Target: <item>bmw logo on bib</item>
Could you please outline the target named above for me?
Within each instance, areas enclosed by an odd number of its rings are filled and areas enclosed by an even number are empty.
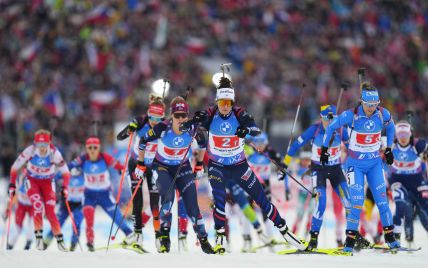
[[[408,155],[406,153],[400,152],[398,156],[398,159],[404,161],[406,161],[408,159]]]
[[[183,145],[184,143],[184,139],[181,137],[176,137],[173,139],[173,143],[175,147],[179,147]]]
[[[231,132],[232,128],[233,127],[229,124],[231,123],[226,122],[222,122],[220,125],[220,131],[224,134],[228,134]]]
[[[375,126],[375,125],[374,121],[370,120],[366,121],[364,124],[364,128],[368,131],[373,131]]]

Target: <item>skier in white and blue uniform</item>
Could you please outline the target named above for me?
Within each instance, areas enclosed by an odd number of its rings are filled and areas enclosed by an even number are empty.
[[[379,151],[381,146],[381,132],[385,127],[387,139],[387,147],[385,151],[385,157],[387,164],[392,165],[394,158],[391,148],[393,141],[395,132],[393,119],[389,111],[384,108],[379,106],[380,101],[379,97],[378,90],[368,83],[362,84],[361,103],[356,108],[345,111],[338,117],[333,120],[326,129],[326,132],[321,150],[320,162],[324,165],[329,164],[329,155],[328,148],[330,145],[330,140],[335,130],[347,125],[350,129],[350,136],[346,174],[351,198],[351,206],[350,213],[347,214],[347,225],[345,246],[343,250],[347,252],[352,252],[358,235],[358,227],[362,208],[364,200],[364,177],[366,176],[369,187],[372,192],[379,211],[384,231],[384,235],[385,241],[391,249],[400,247],[399,242],[395,238],[393,232],[394,227],[393,224],[391,211],[388,205],[386,190],[386,182],[383,171],[382,162]]]
[[[423,178],[424,166],[420,155],[428,155],[428,148],[425,140],[421,139],[414,139],[412,132],[411,125],[405,121],[401,121],[396,124],[396,140],[392,150],[394,157],[394,162],[391,167],[389,181],[396,206],[395,214],[393,218],[394,226],[394,234],[399,241],[403,226],[403,220],[404,222],[405,239],[409,244],[413,243],[413,222],[415,207],[424,228],[428,231],[428,182]]]
[[[336,107],[333,105],[323,105],[320,109],[320,114],[321,120],[312,125],[304,132],[292,143],[288,152],[284,159],[284,163],[288,166],[292,159],[300,148],[309,142],[312,142],[311,167],[312,186],[317,193],[315,209],[312,217],[308,250],[317,249],[318,241],[318,236],[320,231],[327,202],[327,196],[326,185],[328,179],[334,190],[339,197],[347,212],[350,208],[350,199],[348,187],[341,166],[341,144],[348,144],[349,137],[347,131],[340,128],[335,132],[334,137],[328,139],[329,151],[329,161],[325,165],[321,165],[320,160],[321,149],[326,128],[332,120],[337,117],[336,112]]]

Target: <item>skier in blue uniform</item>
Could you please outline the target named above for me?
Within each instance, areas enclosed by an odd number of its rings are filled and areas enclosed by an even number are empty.
[[[419,155],[428,155],[428,148],[425,140],[413,138],[411,126],[407,121],[401,121],[396,124],[396,140],[392,150],[394,157],[394,162],[391,167],[391,174],[389,178],[389,182],[396,207],[395,214],[393,218],[394,226],[394,234],[399,241],[403,227],[404,220],[404,227],[405,239],[411,246],[414,238],[413,222],[415,207],[424,228],[428,231],[428,186],[427,182],[423,177],[423,161]]]
[[[341,166],[341,147],[342,141],[346,146],[349,138],[346,130],[345,132],[341,126],[328,141],[329,150],[328,151],[330,156],[328,161],[325,165],[321,165],[320,160],[321,149],[326,128],[333,118],[337,117],[336,112],[336,107],[333,105],[323,105],[320,110],[320,121],[312,125],[292,143],[288,152],[284,159],[284,163],[288,166],[293,158],[296,154],[299,148],[310,142],[312,143],[311,168],[311,172],[313,187],[317,193],[315,209],[312,217],[308,250],[312,250],[318,247],[318,237],[321,227],[326,206],[327,197],[326,184],[328,179],[334,190],[339,197],[347,212],[350,208],[350,200],[348,187]]]
[[[215,253],[208,241],[204,223],[197,201],[197,195],[195,183],[195,175],[190,164],[189,157],[191,153],[188,149],[193,141],[193,137],[188,133],[184,133],[179,130],[179,126],[187,119],[189,111],[188,105],[182,97],[177,97],[172,100],[170,105],[172,120],[167,120],[159,123],[147,132],[144,135],[140,140],[138,162],[135,171],[136,178],[143,179],[146,169],[144,160],[147,143],[158,139],[158,146],[155,158],[152,165],[153,169],[153,181],[156,185],[159,191],[161,199],[160,217],[161,225],[161,241],[160,252],[165,253],[170,252],[170,242],[171,208],[174,201],[175,193],[174,188],[178,189],[183,199],[187,213],[193,223],[193,227],[201,245],[201,249],[208,254]],[[197,165],[201,165],[205,149],[206,142],[202,133],[195,132],[195,137],[200,147],[200,152]],[[191,131],[197,131],[197,129]]]
[[[354,248],[358,234],[358,227],[362,208],[364,200],[364,177],[366,176],[369,187],[372,192],[379,211],[384,231],[384,235],[385,241],[390,248],[397,248],[401,246],[395,238],[393,232],[394,227],[393,224],[391,211],[388,205],[386,190],[386,183],[382,166],[382,160],[380,156],[381,138],[381,132],[385,127],[387,139],[387,147],[385,151],[385,157],[387,164],[392,165],[394,158],[391,148],[393,142],[395,129],[392,117],[388,110],[379,106],[380,101],[379,97],[378,90],[368,83],[362,84],[361,103],[356,108],[345,111],[338,117],[333,120],[326,129],[326,131],[321,149],[320,161],[322,165],[328,165],[330,154],[328,151],[330,144],[330,140],[335,130],[347,125],[350,129],[350,136],[346,174],[351,198],[351,207],[350,211],[347,215],[347,225],[345,246],[343,250],[347,252],[352,252]]]
[[[208,170],[208,175],[212,189],[215,206],[213,213],[215,223],[216,235],[216,242],[215,251],[221,253],[225,252],[224,244],[225,242],[225,208],[226,186],[229,180],[233,180],[240,185],[261,208],[263,212],[274,224],[278,228],[285,239],[294,246],[300,249],[305,249],[306,247],[303,242],[292,234],[285,222],[274,205],[268,199],[264,193],[263,187],[249,166],[244,153],[244,139],[247,134],[255,136],[261,133],[260,129],[256,126],[253,118],[245,109],[234,106],[235,94],[230,80],[226,77],[222,77],[218,86],[216,96],[216,106],[210,109],[195,112],[194,118],[181,126],[183,131],[192,129],[193,124],[199,124],[208,131],[208,153],[209,157]]]

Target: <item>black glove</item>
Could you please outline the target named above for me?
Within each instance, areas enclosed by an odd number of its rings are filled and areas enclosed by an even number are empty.
[[[322,146],[321,148],[320,161],[323,166],[327,164],[329,160],[329,158],[328,147]]]
[[[179,130],[179,131],[184,132],[189,132],[191,130],[194,123],[194,121],[192,120],[190,120],[185,122],[181,124],[180,123]]]
[[[239,126],[237,130],[236,131],[235,135],[239,137],[240,138],[245,138],[248,133],[249,135],[249,131],[250,132],[248,128],[246,127]]]
[[[128,130],[131,132],[135,132],[137,130],[138,124],[137,120],[135,119],[131,121],[128,126]]]
[[[205,110],[201,110],[203,111],[196,111],[192,120],[196,123],[201,123],[207,120],[208,116],[208,112]]]
[[[10,183],[9,185],[8,192],[9,198],[12,199],[15,195],[16,190],[16,186],[15,183]]]
[[[287,170],[288,166],[284,163],[283,162],[278,165],[282,168],[278,170],[278,179],[279,181],[283,181],[285,179],[286,175],[287,175],[285,171]]]
[[[394,161],[394,157],[392,151],[390,147],[387,147],[385,150],[384,154],[385,156],[386,162],[388,165],[392,165]]]

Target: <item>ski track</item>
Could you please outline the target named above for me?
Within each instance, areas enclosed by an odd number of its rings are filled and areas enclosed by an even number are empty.
[[[85,222],[82,223],[80,240],[84,253],[77,247],[76,252],[59,252],[54,241],[46,251],[38,251],[34,249],[27,251],[22,250],[25,242],[23,231],[14,250],[6,251],[3,246],[0,251],[0,268],[20,267],[67,268],[81,268],[85,267],[98,268],[145,267],[159,268],[176,266],[189,268],[198,267],[207,268],[211,267],[222,268],[230,267],[237,268],[264,267],[268,268],[279,267],[294,267],[327,268],[344,266],[348,268],[389,267],[411,268],[426,267],[428,260],[428,238],[418,219],[415,223],[415,246],[422,246],[421,251],[411,253],[403,252],[393,255],[389,253],[378,253],[371,251],[355,253],[353,257],[309,255],[278,255],[264,249],[257,253],[239,253],[242,242],[238,219],[232,215],[230,222],[231,228],[231,245],[232,253],[227,253],[223,256],[203,254],[199,247],[195,246],[196,238],[189,223],[188,247],[190,252],[178,252],[177,245],[177,233],[176,224],[177,220],[174,216],[171,234],[172,245],[170,254],[158,254],[155,249],[153,228],[150,220],[144,231],[144,246],[151,253],[142,255],[129,250],[119,249],[101,250],[91,253],[86,251]],[[95,219],[95,247],[101,247],[106,245],[111,221],[101,209],[97,209]],[[335,241],[334,220],[330,206],[331,202],[327,200],[329,205],[325,214],[325,220],[319,238],[319,247],[335,247]],[[290,226],[294,223],[295,211],[293,202],[285,206],[282,201],[278,207]],[[71,233],[71,223],[67,221],[63,229],[65,243],[69,245]],[[211,219],[206,219],[206,227],[209,232],[209,241],[214,244],[213,223]],[[119,230],[118,237],[110,244],[121,242],[124,236]],[[5,230],[5,223],[0,219],[0,236]],[[281,198],[281,187],[276,187],[275,195]],[[0,211],[4,211],[5,202],[0,203]],[[281,240],[279,232],[275,231],[276,240]],[[285,246],[277,246],[276,251],[284,250]],[[48,225],[45,219],[44,235],[48,229]],[[12,223],[11,233],[15,231]],[[0,189],[4,189],[1,180]],[[253,239],[256,243],[255,235],[253,231]],[[303,221],[301,230],[306,225]],[[4,195],[0,200],[5,200]],[[172,211],[177,211],[174,207]]]

